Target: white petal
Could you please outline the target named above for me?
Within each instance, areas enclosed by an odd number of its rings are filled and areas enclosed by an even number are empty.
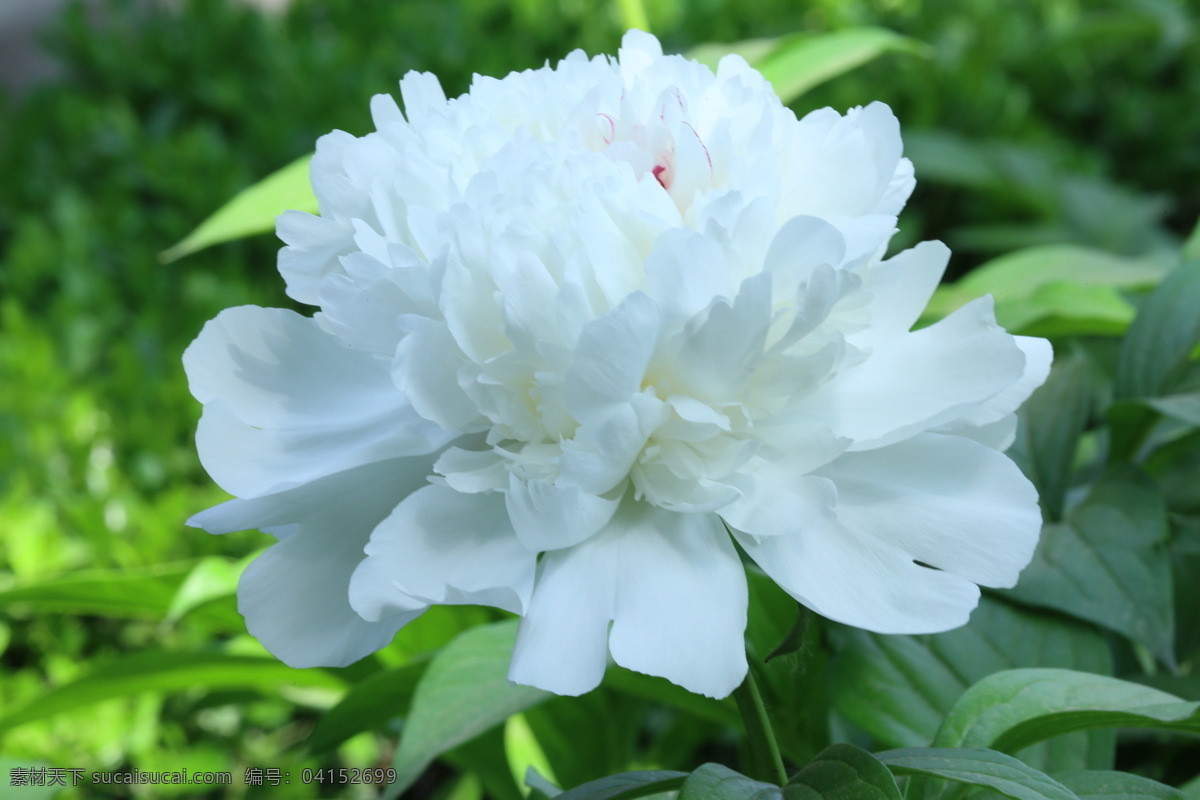
[[[459,370],[470,363],[458,347],[444,324],[437,320],[411,320],[412,330],[398,345],[391,368],[392,380],[408,399],[417,413],[447,430],[464,431],[476,428],[481,417],[478,410],[460,386],[458,375]]]
[[[281,489],[373,461],[428,452],[445,444],[450,436],[418,418],[391,380],[386,362],[364,352],[348,349],[313,320],[286,310],[246,306],[226,310],[208,323],[183,356],[192,394],[206,405],[196,437],[202,463],[217,483],[232,494],[246,497]]]
[[[735,288],[731,267],[721,250],[711,238],[685,229],[671,229],[660,236],[646,259],[645,268],[648,291],[668,319],[686,319],[706,309],[715,297],[731,297]]]
[[[939,241],[924,242],[883,262],[873,265],[867,270],[863,288],[872,294],[866,306],[870,314],[870,327],[850,340],[856,344],[870,344],[909,331],[923,312],[940,281],[950,258],[950,250]]]
[[[897,444],[866,452],[846,454],[818,471],[836,482],[839,491],[838,520],[845,525],[874,538],[900,545],[912,558],[988,587],[1011,587],[1032,556],[1042,524],[1035,488],[1009,458],[979,443],[956,436],[924,434]]]
[[[960,432],[964,435],[971,435],[970,428],[990,425],[1011,416],[1047,378],[1053,359],[1052,345],[1045,339],[1014,335],[1013,340],[1025,355],[1024,369],[1019,378],[997,394],[970,410],[960,418],[944,428],[945,432]]]
[[[253,528],[272,529],[285,528],[290,532],[251,563],[239,580],[238,605],[250,633],[281,660],[293,667],[345,666],[387,645],[398,630],[425,610],[423,602],[394,607],[386,614],[369,623],[352,610],[348,596],[351,575],[361,560],[370,533],[408,493],[423,485],[432,463],[430,456],[379,462],[322,478],[299,488],[250,500],[235,499],[194,516],[188,523],[215,533]]]
[[[856,440],[852,450],[882,446],[956,419],[1019,380],[1024,369],[1025,355],[1012,337],[995,324],[991,297],[983,297],[966,305],[933,326],[879,343],[864,362],[841,373],[800,405],[811,418],[830,426],[836,434]]]
[[[490,491],[502,491],[508,488],[508,475],[503,458],[491,450],[470,450],[457,447],[452,447],[445,450],[434,465],[434,471],[445,477],[445,485],[459,493],[474,493]]]
[[[925,434],[896,445],[863,453],[851,453],[819,471],[839,484],[838,522],[794,535],[759,539],[738,533],[737,538],[749,555],[786,591],[813,610],[839,622],[882,633],[926,633],[944,631],[964,624],[978,600],[977,582],[995,586],[1010,586],[1031,556],[1041,527],[1035,492],[1009,459],[982,445],[959,437]]]
[[[817,217],[799,216],[790,220],[781,227],[772,241],[764,261],[763,270],[771,272],[775,299],[785,302],[794,302],[798,288],[811,277],[814,270],[820,265],[839,266],[845,257],[846,243],[841,233],[830,223]]]
[[[544,555],[535,592],[521,626],[509,676],[512,681],[575,696],[596,687],[604,674],[606,637],[616,662],[633,670],[664,677],[691,691],[715,697],[726,697],[745,677],[744,635],[748,592],[742,566],[719,520],[712,514],[674,514],[636,503],[625,505],[601,533],[572,548]]]
[[[596,422],[608,418],[640,389],[646,366],[655,347],[661,315],[654,303],[648,296],[639,292],[629,296],[621,304],[584,326],[578,341],[574,360],[567,373],[564,396],[567,407],[574,418],[582,423]]]
[[[634,395],[630,402],[620,407],[608,418],[596,424],[580,426],[575,432],[574,438],[563,442],[560,463],[559,486],[577,486],[589,494],[600,495],[609,492],[624,479],[650,435],[667,420],[669,413],[664,402],[645,394]]]
[[[364,619],[375,619],[418,601],[427,604],[483,604],[523,613],[532,590],[536,556],[521,545],[509,523],[501,493],[461,494],[445,486],[429,485],[411,494],[375,529],[366,548],[367,557],[355,572],[350,585],[350,604]]]
[[[806,475],[803,466],[792,459],[781,458],[777,460],[766,461],[754,472],[738,475],[735,483],[742,491],[742,496],[719,509],[720,516],[734,528],[757,537],[788,535],[829,524],[833,519],[838,496],[838,489],[834,482],[825,477]]]
[[[506,497],[506,505],[513,528],[525,547],[533,553],[574,546],[599,530],[611,519],[619,503],[619,499],[608,499],[587,493],[578,487],[568,486],[556,486],[541,480],[525,481],[510,473]]]

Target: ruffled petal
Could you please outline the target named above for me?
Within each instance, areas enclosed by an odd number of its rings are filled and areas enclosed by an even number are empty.
[[[517,536],[529,551],[540,552],[574,546],[605,526],[616,511],[620,499],[609,499],[590,494],[575,486],[560,487],[542,480],[522,480],[511,473],[508,477],[509,484],[505,499],[508,514]]]
[[[278,658],[293,667],[345,666],[387,645],[399,629],[425,611],[425,603],[398,604],[372,621],[366,621],[351,608],[348,593],[352,573],[364,557],[363,550],[372,531],[406,495],[423,484],[433,462],[429,456],[379,462],[327,476],[295,489],[248,500],[234,499],[194,516],[188,523],[216,534],[256,527],[276,533],[281,539],[251,563],[238,582],[238,605],[250,633]]]
[[[606,640],[618,665],[667,679],[689,690],[715,697],[725,697],[743,680],[747,669],[742,638],[746,623],[747,589],[744,572],[736,553],[717,516],[709,514],[675,514],[638,503],[626,503],[602,532],[575,547],[544,555],[535,592],[520,629],[509,676],[514,682],[537,686],[559,694],[578,695],[596,687],[604,674]]]
[[[251,497],[283,489],[370,462],[429,452],[444,445],[452,436],[419,418],[392,382],[386,362],[364,352],[348,349],[313,320],[287,310],[247,306],[228,309],[209,322],[183,355],[192,394],[206,406],[196,435],[201,461],[215,481],[234,496]]]
[[[759,538],[738,532],[737,538],[749,555],[784,589],[813,610],[839,622],[882,633],[932,633],[963,625],[979,599],[977,585],[1011,586],[1032,555],[1041,524],[1035,491],[1010,460],[984,445],[959,437],[925,434],[885,448],[845,455],[817,472],[838,483],[839,499],[836,523],[790,536]]]
[[[471,604],[490,605],[517,613],[525,611],[533,585],[536,555],[522,546],[509,523],[501,493],[462,494],[442,485],[429,485],[418,490],[404,500],[391,515],[376,527],[365,550],[367,557],[356,569],[350,583],[350,604],[365,619],[374,620],[415,604]]]
[[[996,325],[990,297],[982,297],[958,310],[935,325],[878,343],[862,363],[841,373],[795,408],[813,420],[826,424],[837,434],[855,440],[851,449],[868,449],[885,445],[954,420],[1021,380],[1025,367],[1025,354],[1011,336]]]

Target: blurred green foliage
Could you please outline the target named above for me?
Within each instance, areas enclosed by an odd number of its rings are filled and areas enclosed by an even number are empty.
[[[229,305],[284,303],[270,236],[226,244],[165,267],[156,257],[236,192],[306,153],[330,128],[366,132],[369,96],[390,90],[407,69],[432,70],[451,94],[466,90],[472,72],[500,74],[557,59],[574,47],[613,53],[623,27],[619,4],[608,0],[368,0],[352,3],[295,0],[283,14],[266,15],[218,0],[188,0],[175,9],[109,0],[98,15],[72,6],[48,38],[64,69],[61,80],[19,97],[0,97],[0,626],[0,754],[10,761],[92,769],[227,769],[388,764],[394,748],[394,722],[369,701],[382,696],[404,709],[432,653],[464,629],[496,617],[474,608],[428,614],[390,649],[351,668],[294,679],[243,632],[232,594],[241,561],[266,541],[254,532],[213,538],[183,526],[188,515],[223,499],[198,466],[191,438],[200,407],[188,396],[179,356],[207,319]],[[1064,306],[1057,282],[1032,287],[996,261],[974,281],[987,291],[1014,286],[1011,305],[1075,353],[1083,408],[1076,462],[1109,446],[1097,410],[1108,407],[1120,356],[1110,335],[1127,329],[1146,287],[1160,278],[1200,213],[1200,3],[1181,0],[762,0],[647,0],[647,19],[667,49],[875,25],[927,43],[930,55],[888,55],[803,95],[796,110],[885,100],[897,111],[920,182],[895,244],[942,237],[955,249],[954,274],[1020,248],[1046,246],[1005,262],[1051,272],[1068,251],[1083,265],[1104,262],[1114,277]],[[538,741],[566,786],[632,766],[689,769],[704,759],[731,760],[740,744],[726,733],[732,708],[617,670],[602,699],[554,700],[530,710],[497,734],[513,752]],[[1174,545],[1160,556],[1179,575],[1175,618],[1181,663],[1195,665],[1200,641],[1194,594],[1200,561],[1195,376],[1150,403],[1131,398],[1108,414],[1138,434],[1121,446],[1164,486]],[[477,743],[457,746],[425,777],[424,790],[512,796],[514,778]],[[757,587],[766,616],[752,621],[751,639],[765,652],[787,631],[792,608],[769,588]],[[813,756],[829,732],[807,730],[811,715],[796,714],[785,750],[795,760]],[[771,663],[779,674],[822,676],[826,659],[810,638],[802,654]],[[766,685],[779,706],[823,707],[830,699],[793,681]],[[586,761],[553,745],[582,718],[603,757]],[[1154,777],[1181,780],[1182,751],[1162,749],[1140,760]],[[1069,460],[1055,475],[1055,506],[1077,502],[1082,478]],[[1153,661],[1136,644],[1116,648],[1118,675]],[[844,635],[842,664],[880,642]],[[57,686],[57,714],[29,718]],[[240,788],[208,796],[272,796],[272,788]],[[1169,689],[1198,700],[1194,676]],[[316,796],[356,796],[328,785],[310,787]],[[231,673],[218,668],[226,656],[250,667]],[[924,654],[929,637],[896,646]],[[957,302],[951,288],[938,297],[945,311]],[[164,787],[149,787],[137,796],[163,796]]]

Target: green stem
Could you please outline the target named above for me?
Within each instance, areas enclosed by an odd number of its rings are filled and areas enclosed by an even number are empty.
[[[759,690],[751,669],[742,684],[734,691],[733,695],[744,722],[757,775],[752,777],[769,779],[781,786],[786,785],[787,777],[782,758]]]

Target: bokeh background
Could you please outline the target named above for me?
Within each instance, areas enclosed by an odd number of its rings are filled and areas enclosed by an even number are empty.
[[[323,720],[348,683],[429,652],[488,613],[467,609],[432,616],[390,650],[346,670],[295,672],[258,658],[264,653],[244,632],[231,593],[242,563],[269,541],[255,532],[216,537],[183,526],[188,515],[225,499],[199,468],[191,437],[201,408],[190,398],[180,364],[181,351],[219,309],[240,304],[285,305],[272,236],[220,245],[167,265],[158,256],[236,192],[310,151],[316,137],[336,127],[358,135],[369,131],[368,100],[413,68],[437,73],[449,95],[465,91],[474,72],[497,75],[554,61],[573,48],[614,53],[624,25],[620,4],[607,0],[317,0],[248,4],[231,0],[109,1],[41,5],[37,29],[17,24],[23,3],[0,1],[0,441],[0,766],[220,770],[387,765],[395,746],[395,726],[345,737]],[[1179,247],[1200,214],[1200,3],[1192,0],[794,0],[645,0],[649,23],[668,51],[685,52],[698,45],[867,26],[887,28],[924,44],[920,52],[891,53],[812,89],[793,104],[797,112],[886,101],[899,116],[919,183],[895,246],[940,237],[954,249],[951,278],[1016,249],[1049,244],[1081,245],[1137,260]],[[473,797],[445,765],[422,785],[426,795]],[[110,796],[203,796],[195,787],[123,788]],[[0,775],[0,797],[82,796],[69,790],[9,789]],[[294,796],[269,787],[237,786],[207,796]],[[316,787],[311,795],[375,797],[373,789]],[[679,758],[705,737],[680,730]]]

